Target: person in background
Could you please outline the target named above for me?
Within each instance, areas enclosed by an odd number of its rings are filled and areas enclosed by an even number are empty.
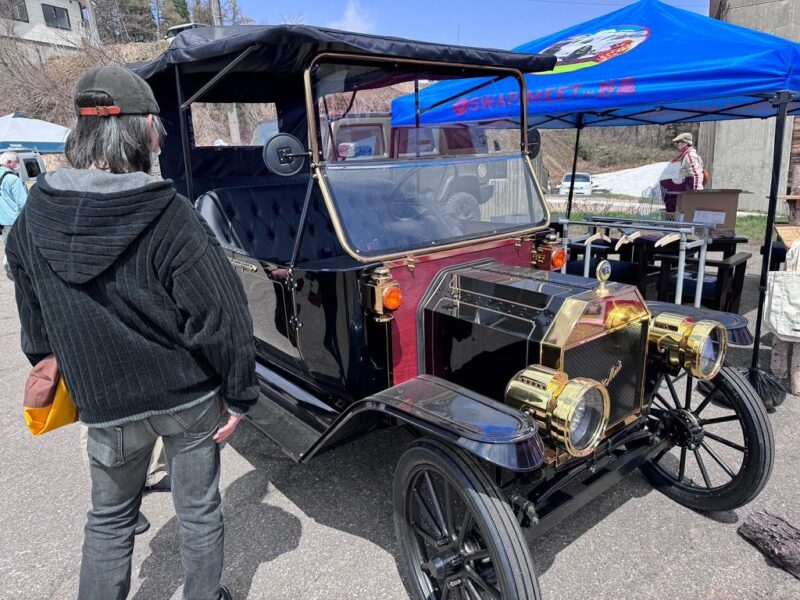
[[[18,175],[18,171],[20,164],[20,157],[14,152],[5,152],[0,155],[0,244],[4,244],[9,230],[16,220],[27,199],[27,189]],[[9,275],[7,263],[5,256],[3,262]]]
[[[185,600],[228,600],[232,596],[221,584],[223,557],[223,518],[219,488],[221,444],[230,436],[257,397],[254,335],[243,286],[215,238],[188,200],[177,193],[171,181],[156,180],[149,173],[164,132],[157,102],[146,82],[121,66],[92,68],[80,77],[72,93],[78,119],[66,142],[66,156],[72,167],[40,175],[6,243],[21,324],[21,348],[33,365],[52,353],[87,431],[92,506],[87,516],[78,594],[80,600],[123,600],[129,593],[134,534],[148,467],[157,438],[163,438],[170,472],[173,499],[179,523]]]
[[[702,161],[694,147],[692,133],[680,133],[672,141],[675,145],[679,155],[670,162],[679,164],[679,171],[678,181],[662,183],[665,188],[664,201],[667,212],[674,213],[677,206],[678,192],[692,190],[702,190],[704,183],[704,173]]]

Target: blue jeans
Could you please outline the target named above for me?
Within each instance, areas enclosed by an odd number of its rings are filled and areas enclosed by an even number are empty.
[[[152,450],[158,437],[163,437],[170,472],[173,500],[179,524],[181,542],[180,547],[185,580],[184,600],[219,600],[223,558],[223,521],[219,489],[220,451],[213,437],[225,412],[221,398],[216,396],[195,406],[169,414],[158,415],[114,427],[90,428],[87,447],[90,465],[92,507],[88,514],[84,541],[79,590],[80,600],[124,600],[129,592],[135,527]]]

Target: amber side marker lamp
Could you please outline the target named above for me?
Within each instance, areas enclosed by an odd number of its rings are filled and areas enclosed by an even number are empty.
[[[393,311],[397,310],[401,306],[403,298],[401,290],[399,286],[393,286],[386,288],[383,292],[383,305],[386,310]]]
[[[554,250],[551,256],[551,265],[553,270],[558,270],[562,269],[566,262],[567,257],[566,252],[564,248],[560,248],[555,250]]]

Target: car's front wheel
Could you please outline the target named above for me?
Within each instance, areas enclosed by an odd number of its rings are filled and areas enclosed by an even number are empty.
[[[676,446],[642,466],[642,472],[655,487],[677,502],[699,511],[721,511],[734,509],[753,500],[765,486],[772,470],[774,454],[773,434],[763,403],[747,380],[733,368],[725,366],[709,385],[701,385],[694,389],[691,377],[684,375],[678,379],[666,376],[661,388],[655,392],[649,424],[651,428],[663,427],[674,440]]]
[[[536,600],[541,597],[528,546],[507,500],[475,459],[464,451],[432,439],[422,438],[412,443],[401,457],[395,474],[393,496],[395,529],[399,547],[401,573],[410,597],[416,600]]]

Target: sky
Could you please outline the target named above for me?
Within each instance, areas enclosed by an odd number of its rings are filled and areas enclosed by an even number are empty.
[[[238,0],[243,12],[259,23],[276,24],[287,22],[308,24],[382,35],[389,35],[434,42],[508,49],[634,3],[637,0],[293,0],[289,2],[277,2],[273,0]],[[708,15],[708,0],[665,0],[667,4]]]

